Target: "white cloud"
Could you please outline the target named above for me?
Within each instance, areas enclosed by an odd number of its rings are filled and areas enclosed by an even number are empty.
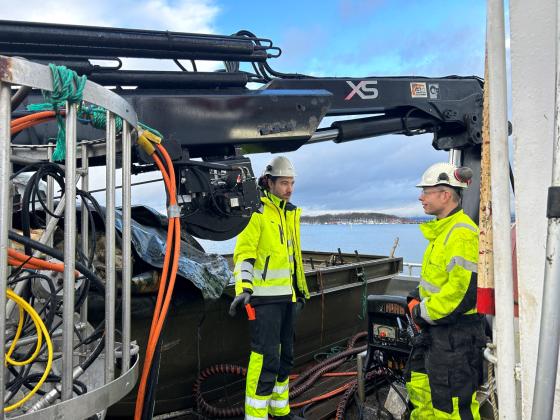
[[[0,0],[2,8],[2,19],[50,23],[54,23],[155,30],[194,33],[216,33],[214,22],[220,10],[213,0],[184,0],[173,2],[162,0],[134,1],[128,0],[119,0],[115,1],[101,0],[94,2],[46,1],[32,0],[24,2],[8,2],[4,0]],[[176,70],[177,66],[170,60],[158,60],[129,58],[123,60],[123,69],[164,70]],[[219,67],[218,63],[199,61],[196,66],[202,71],[212,71]],[[189,68],[191,64],[185,64]]]
[[[203,33],[214,33],[213,21],[221,9],[215,5],[213,0],[183,0],[175,2],[167,2],[163,0],[134,1],[128,0],[99,0],[95,2],[51,1],[30,0],[23,2],[15,2],[4,0],[0,2],[2,8],[2,19],[55,23],[119,27],[135,28]]]

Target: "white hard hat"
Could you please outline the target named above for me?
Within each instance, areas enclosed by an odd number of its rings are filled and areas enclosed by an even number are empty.
[[[442,162],[434,164],[427,169],[422,176],[421,182],[415,186],[418,188],[440,185],[445,185],[456,188],[462,188],[466,189],[470,183],[473,173],[471,169],[467,167],[457,167],[449,163]]]
[[[285,156],[279,156],[272,159],[265,168],[263,175],[269,175],[275,177],[295,177],[296,173],[294,168],[292,164]]]

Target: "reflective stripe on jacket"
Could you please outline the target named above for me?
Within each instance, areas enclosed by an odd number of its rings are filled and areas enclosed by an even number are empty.
[[[424,255],[422,264],[421,279],[418,289],[421,300],[420,305],[420,317],[430,324],[452,323],[458,320],[461,315],[476,314],[477,263],[478,259],[478,226],[460,209],[444,219],[430,221],[421,225],[420,229],[429,243]]]
[[[265,196],[261,198],[262,205],[260,210],[252,214],[250,221],[246,228],[238,235],[233,258],[235,263],[234,274],[236,295],[242,293],[244,289],[252,293],[252,300],[258,297],[263,299],[285,297],[295,301],[294,279],[300,294],[309,299],[309,294],[305,277],[301,253],[300,236],[300,218],[301,210],[293,205],[282,200],[266,191]]]

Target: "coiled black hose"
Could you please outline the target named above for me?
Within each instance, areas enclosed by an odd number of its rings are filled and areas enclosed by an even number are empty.
[[[193,386],[193,394],[197,405],[197,409],[200,413],[217,417],[236,417],[244,415],[244,407],[238,407],[222,408],[213,406],[206,402],[202,394],[202,382],[214,375],[221,374],[237,375],[245,377],[247,373],[247,369],[237,365],[227,364],[220,364],[209,367],[203,370],[199,375]]]
[[[290,384],[290,391],[289,395],[290,399],[295,398],[310,388],[323,374],[333,370],[337,367],[344,363],[349,356],[359,353],[365,350],[368,346],[353,347],[359,339],[367,336],[367,332],[361,332],[350,338],[346,350],[318,364],[313,366],[300,375],[297,379]],[[223,418],[244,416],[244,407],[239,407],[222,408],[213,406],[206,401],[202,395],[202,383],[211,376],[223,374],[246,376],[247,369],[237,365],[227,364],[220,364],[209,367],[203,370],[199,375],[193,386],[193,395],[196,402],[199,413],[206,415]]]

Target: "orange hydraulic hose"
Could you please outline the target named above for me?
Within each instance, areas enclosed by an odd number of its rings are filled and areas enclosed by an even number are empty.
[[[166,288],[168,267],[171,254],[166,252],[163,265],[161,278],[155,307],[148,340],[141,378],[139,385],[135,409],[135,419],[140,419],[143,406],[146,387],[153,353],[152,346],[155,330],[163,302]],[[151,155],[162,174],[167,192],[171,195],[172,189],[169,177],[161,161],[155,153]],[[170,251],[174,232],[174,219],[168,220],[168,230],[166,244],[166,250]]]
[[[330,398],[341,393],[345,391],[353,385],[354,381],[345,384],[333,390],[326,393],[312,398],[305,401],[294,403],[290,403],[290,408],[297,408],[302,407],[315,402]]]
[[[39,112],[33,113],[25,116],[19,117],[11,121],[12,125],[21,123],[52,117],[56,116],[54,111],[41,111]]]
[[[64,263],[55,263],[43,260],[38,258],[32,257],[31,258],[27,255],[19,252],[12,248],[8,248],[8,255],[10,259],[14,264],[9,263],[12,265],[18,266],[25,262],[24,268],[28,268],[46,270],[54,271],[59,272],[64,272]],[[78,271],[76,271],[76,275],[80,275]]]
[[[175,283],[178,267],[178,263],[180,252],[180,222],[178,217],[170,217],[168,227],[168,235],[166,243],[166,250],[173,248],[173,258],[171,271],[167,287],[165,287],[167,280],[167,272],[169,269],[169,253],[166,253],[162,273],[162,280],[159,287],[158,295],[148,341],[142,374],[139,386],[135,410],[135,419],[139,420],[142,414],[147,382],[154,355],[161,332],[169,307]],[[162,174],[169,196],[169,202],[170,206],[176,206],[177,202],[176,198],[175,175],[174,169],[170,158],[166,150],[162,146],[157,145],[158,150],[162,153],[168,167],[169,174],[163,164],[156,154],[152,154],[154,161],[160,170]]]
[[[41,111],[21,117],[15,119],[11,121],[11,133],[15,134],[24,129],[53,119],[56,115],[54,111]]]
[[[357,376],[357,372],[356,371],[352,371],[350,372],[328,372],[321,375],[321,377],[336,377],[353,376]],[[297,374],[291,374],[293,375],[289,375],[289,380],[293,380],[299,377],[301,375]]]

